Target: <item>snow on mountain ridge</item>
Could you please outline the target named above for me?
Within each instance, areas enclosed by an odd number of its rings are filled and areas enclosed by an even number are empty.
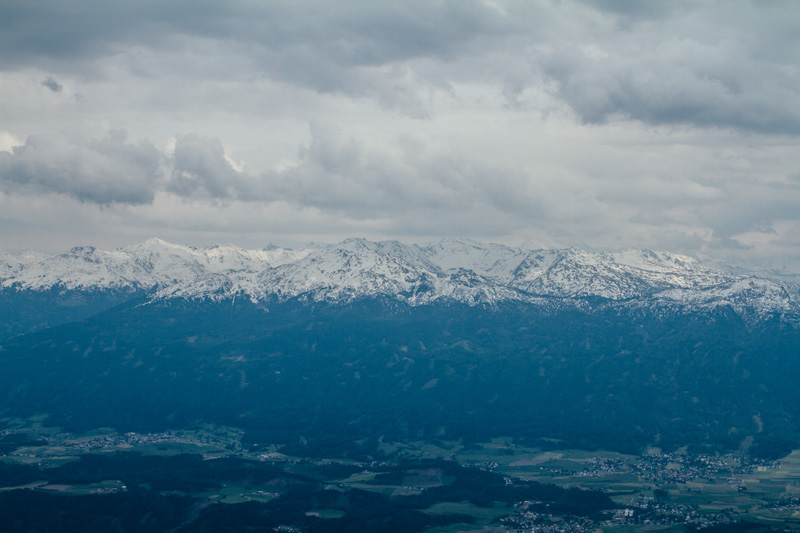
[[[465,239],[454,239],[443,239],[437,243],[429,243],[421,245],[414,245],[423,255],[445,272],[463,269],[469,269],[489,279],[505,283],[509,283],[513,277],[513,272],[526,256],[526,252],[520,249],[498,244],[483,244]]]
[[[680,305],[707,308],[724,305],[738,309],[757,308],[765,312],[800,314],[800,292],[792,284],[738,275],[708,268],[691,257],[640,249],[621,252],[590,252],[574,248],[559,250],[531,250],[459,239],[444,239],[436,243],[407,245],[394,241],[376,242],[351,238],[336,244],[312,246],[302,250],[289,250],[272,246],[261,250],[245,250],[229,244],[197,249],[152,238],[144,243],[109,251],[79,246],[59,255],[0,253],[0,286],[42,291],[54,287],[76,290],[130,289],[147,291],[154,298],[201,298],[222,299],[242,295],[258,301],[266,297],[290,298],[304,295],[315,300],[346,301],[365,296],[385,295],[418,305],[446,299],[472,304],[508,301],[541,302],[545,299],[566,299],[599,298],[608,302],[651,301],[663,305]]]
[[[188,246],[172,244],[155,238],[140,244],[109,251],[88,247],[76,247],[62,254],[50,255],[34,253],[4,254],[0,260],[10,266],[0,272],[0,286],[6,287],[15,286],[24,289],[42,290],[57,286],[69,289],[121,289],[152,290],[180,284],[188,284],[211,274],[228,275],[243,272],[253,277],[267,268],[293,262],[305,256],[308,251],[296,251],[277,248],[270,250],[246,250],[230,245],[196,249]]]

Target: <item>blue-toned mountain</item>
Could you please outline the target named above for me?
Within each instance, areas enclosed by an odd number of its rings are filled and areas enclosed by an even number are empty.
[[[35,254],[3,255],[1,268],[0,317],[4,337],[0,347],[0,420],[46,413],[51,424],[69,428],[115,427],[121,430],[151,430],[182,427],[205,420],[244,428],[252,442],[348,442],[360,439],[483,439],[507,435],[533,442],[634,451],[654,444],[670,450],[687,445],[709,450],[751,449],[767,456],[800,444],[800,335],[797,288],[787,283],[708,268],[692,258],[662,252],[640,251],[593,253],[580,250],[528,250],[454,239],[420,246],[352,239],[336,244],[297,250],[270,249],[249,251],[233,247],[191,248],[156,240],[111,252],[85,247],[54,256]]]
[[[375,242],[351,238],[340,243],[294,250],[272,247],[262,250],[244,250],[230,245],[196,249],[152,239],[142,244],[110,251],[83,246],[58,255],[30,254],[0,254],[0,287],[9,306],[15,298],[40,300],[45,292],[54,306],[80,314],[81,300],[116,303],[125,295],[146,296],[151,300],[184,299],[232,300],[242,298],[261,303],[299,299],[343,304],[366,298],[385,297],[414,306],[445,302],[484,305],[517,302],[537,306],[543,311],[569,307],[589,311],[613,307],[690,312],[706,312],[726,307],[750,322],[774,315],[795,323],[800,315],[800,289],[790,283],[711,268],[687,256],[645,250],[599,253],[575,249],[533,250],[449,238],[433,244],[407,245],[394,241]],[[34,315],[28,327],[13,328],[7,334],[23,332],[41,326]]]

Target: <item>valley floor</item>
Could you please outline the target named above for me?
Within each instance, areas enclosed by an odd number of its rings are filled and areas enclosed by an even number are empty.
[[[377,442],[368,454],[362,442],[343,447],[336,455],[324,456],[310,445],[284,446],[243,442],[242,430],[210,425],[153,434],[121,433],[106,428],[83,434],[68,434],[47,426],[39,419],[2,421],[0,436],[0,513],[7,517],[0,531],[26,531],[41,525],[33,517],[40,505],[64,506],[78,498],[151,499],[153,508],[169,510],[149,526],[126,529],[124,522],[114,524],[125,531],[203,531],[234,516],[241,527],[264,527],[263,531],[354,531],[380,523],[383,530],[444,532],[467,531],[527,531],[548,532],[613,531],[741,531],[800,530],[800,450],[776,461],[757,460],[741,454],[701,455],[652,449],[639,456],[597,451],[547,449],[524,446],[502,437],[478,444],[445,441]],[[83,528],[105,527],[110,519],[91,507],[101,500],[86,502]]]

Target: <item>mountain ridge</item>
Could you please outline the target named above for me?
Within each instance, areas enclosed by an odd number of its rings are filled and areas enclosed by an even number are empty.
[[[733,273],[707,266],[693,257],[661,251],[629,250],[618,252],[592,252],[576,248],[558,249],[530,249],[451,238],[432,243],[414,244],[353,238],[334,244],[314,245],[298,251],[272,246],[259,250],[249,250],[230,245],[195,248],[153,238],[143,243],[108,251],[85,245],[52,256],[34,251],[14,254],[0,252],[0,288],[18,291],[42,291],[60,289],[80,292],[129,290],[147,293],[150,299],[184,298],[222,300],[247,296],[253,302],[301,297],[316,301],[347,302],[360,298],[388,296],[415,306],[450,300],[471,305],[493,305],[507,300],[535,304],[554,299],[583,308],[587,298],[608,306],[656,307],[697,311],[729,306],[742,316],[753,318],[778,315],[795,322],[800,314],[800,290],[795,284],[750,274]]]
[[[800,393],[796,385],[800,339],[797,287],[754,276],[741,276],[710,268],[689,257],[654,251],[588,252],[580,249],[533,250],[455,240],[419,245],[352,239],[306,250],[244,250],[230,246],[197,249],[156,240],[111,252],[85,246],[50,256],[33,254],[5,257],[0,267],[0,414],[7,419],[47,413],[55,425],[83,431],[98,427],[118,427],[122,431],[158,431],[203,421],[246,428],[270,442],[376,439],[462,438],[483,440],[511,434],[528,440],[557,439],[569,445],[637,453],[650,445],[672,450],[692,444],[710,450],[736,450],[748,445],[785,450],[799,442]]]

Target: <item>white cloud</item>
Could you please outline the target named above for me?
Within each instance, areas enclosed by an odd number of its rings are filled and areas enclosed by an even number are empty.
[[[13,148],[22,144],[22,143],[18,137],[11,133],[6,131],[0,131],[0,151],[9,153],[13,153]]]
[[[90,202],[105,205],[117,203],[126,204],[151,203],[153,196],[153,188],[160,176],[160,155],[153,145],[146,143],[135,145],[125,143],[126,133],[119,131],[110,131],[106,137],[86,144],[77,144],[69,139],[56,135],[38,135],[28,137],[24,145],[14,147],[11,154],[0,152],[0,188],[7,192],[19,191],[24,193],[49,192],[61,193],[84,202]]]

